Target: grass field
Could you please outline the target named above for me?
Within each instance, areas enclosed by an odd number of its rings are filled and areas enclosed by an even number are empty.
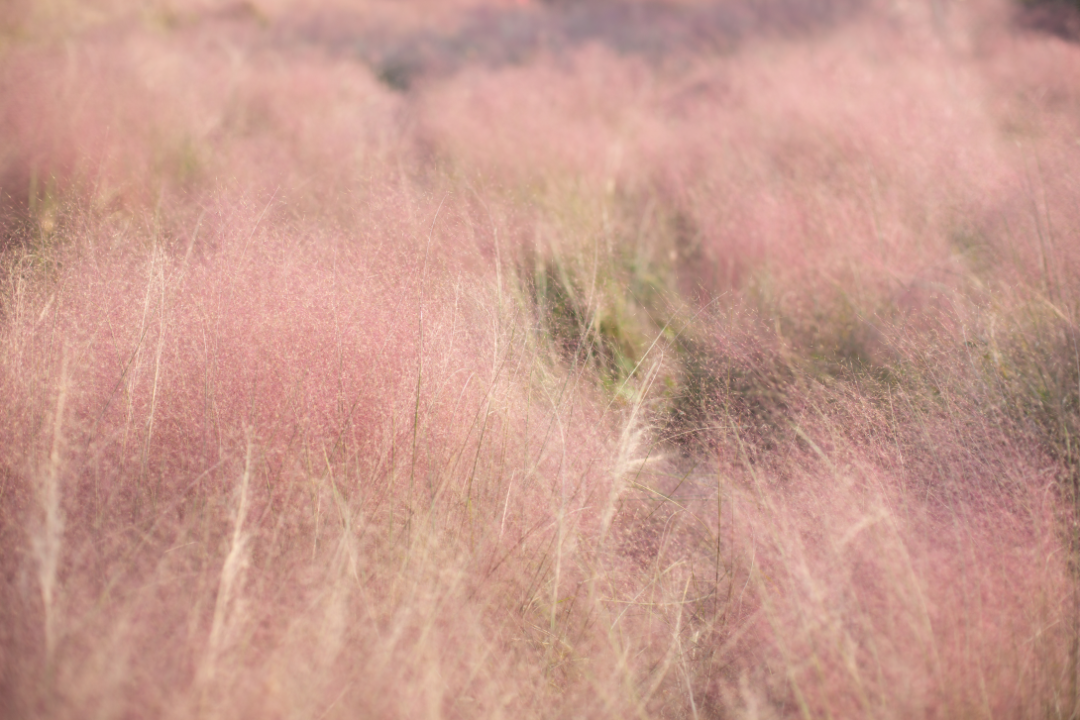
[[[982,0],[272,0],[230,3],[212,0],[9,0],[0,6],[0,716],[7,718],[1080,718],[1080,12],[1075,6]]]

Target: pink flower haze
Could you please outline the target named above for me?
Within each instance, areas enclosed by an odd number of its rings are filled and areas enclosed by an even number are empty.
[[[0,10],[0,717],[747,718],[1075,718],[1080,711],[1080,242],[1080,11],[1068,4],[775,0],[154,1],[12,2]]]

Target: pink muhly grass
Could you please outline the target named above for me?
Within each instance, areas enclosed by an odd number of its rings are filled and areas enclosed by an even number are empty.
[[[230,6],[188,1],[140,15],[103,2],[47,31],[44,12],[12,6],[0,52],[0,253],[0,714],[14,716],[595,717],[1070,717],[1076,714],[1080,657],[1076,570],[1078,400],[1075,171],[1076,45],[1016,29],[1001,5],[876,7],[820,33],[749,39],[743,47],[656,64],[596,44],[541,52],[515,66],[468,65],[395,92],[356,60],[321,43],[328,24],[436,36],[472,12],[500,14],[507,3],[366,3],[362,12],[290,2]]]

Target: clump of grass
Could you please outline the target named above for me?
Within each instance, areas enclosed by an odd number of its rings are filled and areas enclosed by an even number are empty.
[[[636,305],[632,279],[627,293],[624,289],[625,277],[597,277],[591,287],[583,287],[580,279],[571,274],[559,260],[547,262],[537,262],[527,281],[527,289],[547,331],[569,362],[592,365],[609,389],[616,390],[625,383],[639,366],[649,348],[650,338],[645,332],[659,332],[651,318],[643,320],[635,315],[646,315],[646,310]]]

